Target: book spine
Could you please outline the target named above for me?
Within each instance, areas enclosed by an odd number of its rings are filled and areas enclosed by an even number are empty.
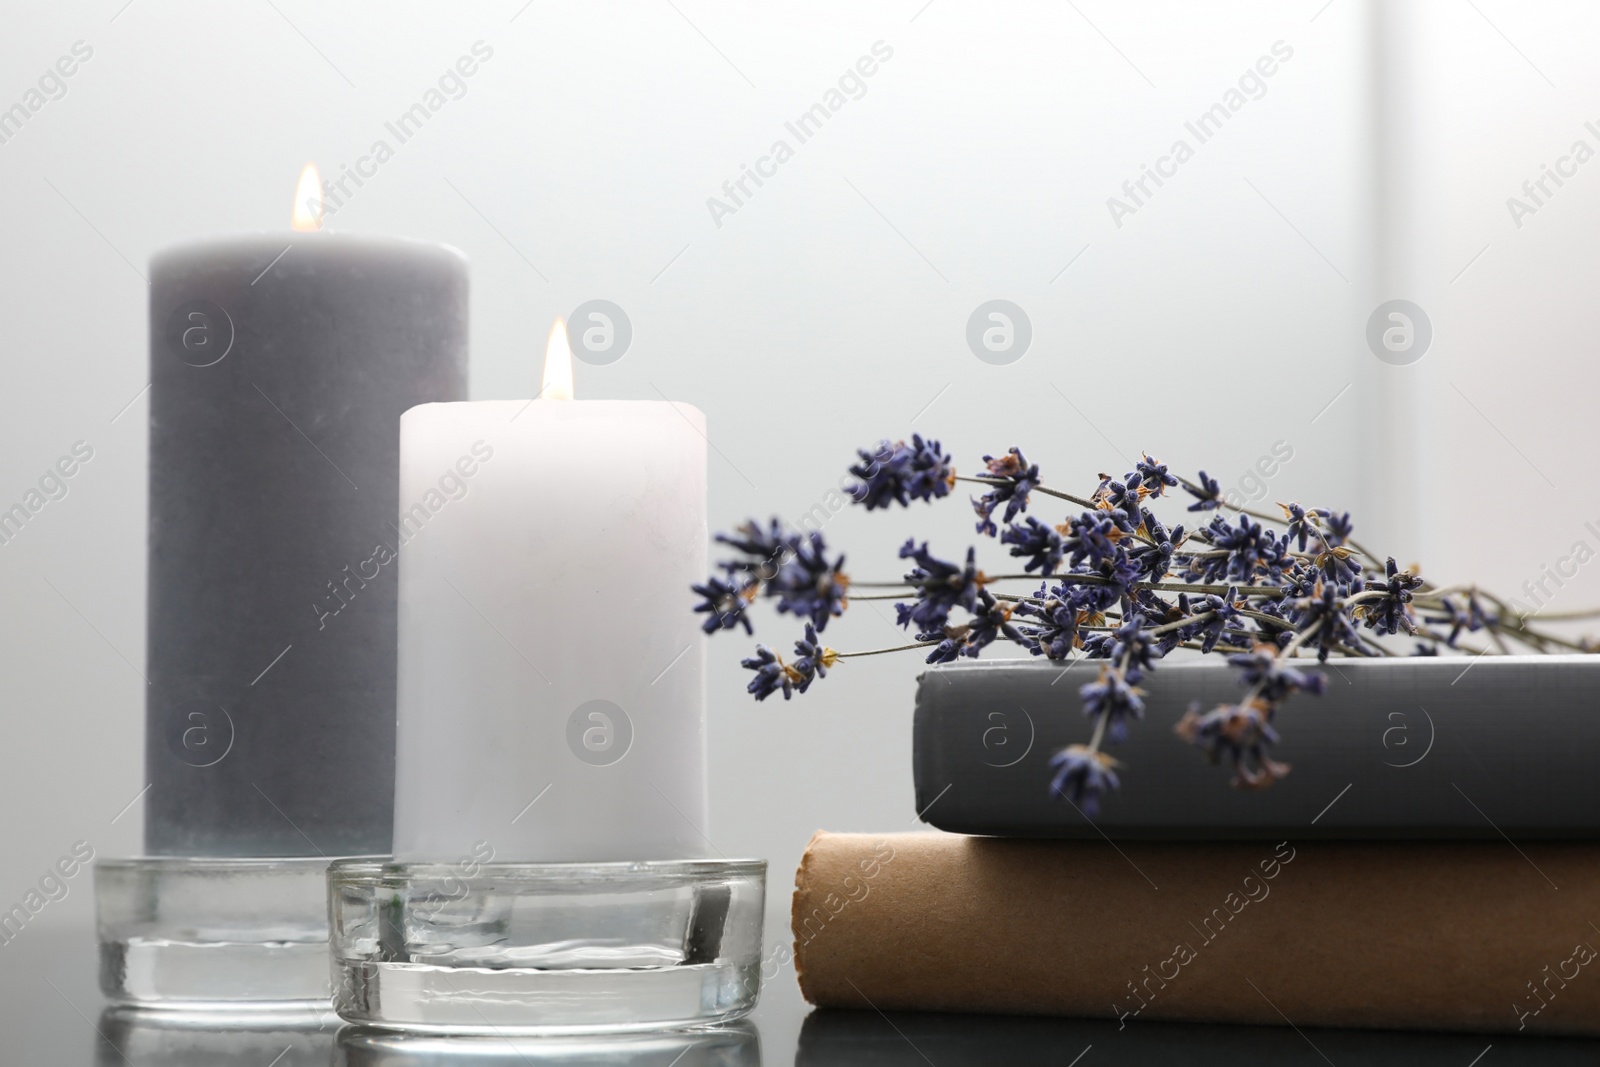
[[[805,999],[820,1007],[1077,1016],[1113,1020],[1121,1030],[1162,1019],[1277,1025],[1600,1034],[1600,935],[1590,923],[1600,878],[1600,845],[1564,842],[1513,847],[1500,842],[1338,842],[1126,843],[999,840],[936,834],[817,834],[797,872],[793,911],[796,969]]]
[[[1166,665],[1146,678],[1144,720],[1130,724],[1128,741],[1105,749],[1120,762],[1121,788],[1105,797],[1093,821],[1050,793],[1050,758],[1060,748],[1089,738],[1078,688],[1095,676],[1096,664],[1061,666],[1023,660],[927,672],[919,679],[912,745],[917,811],[926,823],[949,831],[1000,836],[1139,839],[1420,838],[1475,840],[1600,839],[1600,791],[1591,787],[1590,754],[1600,750],[1600,657],[1497,658],[1369,661],[1329,664],[1326,695],[1294,695],[1281,706],[1275,724],[1282,738],[1273,755],[1292,771],[1265,791],[1229,788],[1231,772],[1173,734],[1173,728],[1193,701],[1204,708],[1241,698],[1234,671],[1221,664]]]

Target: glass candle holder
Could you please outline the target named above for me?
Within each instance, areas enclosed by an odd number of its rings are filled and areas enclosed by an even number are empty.
[[[298,1006],[327,1011],[331,994],[328,960],[327,858],[146,857],[98,860],[95,871],[101,990],[112,1003],[139,1007],[226,1012],[278,1012]]]
[[[767,863],[757,860],[687,860],[588,863],[493,863],[476,865],[470,877],[454,864],[338,860],[327,870],[335,1010],[348,1021],[386,1029],[437,1033],[554,1035],[659,1030],[724,1023],[747,1015],[757,1002]]]

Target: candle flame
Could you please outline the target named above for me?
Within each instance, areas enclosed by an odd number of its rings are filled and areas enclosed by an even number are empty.
[[[543,373],[543,385],[540,395],[544,399],[569,400],[574,398],[572,355],[565,322],[557,316],[550,331]]]
[[[298,180],[292,211],[292,229],[296,232],[316,232],[321,229],[323,214],[322,191],[320,175],[314,163],[307,163]]]

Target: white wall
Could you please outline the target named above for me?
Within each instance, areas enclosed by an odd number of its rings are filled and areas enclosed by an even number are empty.
[[[1584,527],[1591,521],[1600,529],[1600,489],[1592,459],[1595,397],[1595,235],[1600,229],[1600,164],[1591,159],[1558,187],[1548,180],[1539,206],[1521,188],[1568,155],[1577,140],[1600,153],[1600,107],[1596,107],[1600,78],[1586,49],[1600,31],[1600,13],[1587,4],[1459,5],[1429,2],[1423,8],[1429,31],[1416,37],[1417,105],[1428,121],[1418,125],[1415,153],[1416,290],[1437,324],[1436,350],[1415,367],[1417,454],[1397,458],[1396,468],[1411,470],[1427,558],[1441,577],[1478,580],[1538,607],[1520,588],[1559,566],[1574,578],[1547,583],[1540,598],[1551,611],[1570,611],[1600,603],[1600,569],[1576,564],[1573,543],[1584,540],[1590,555],[1600,550],[1600,536]],[[1516,220],[1507,201],[1513,197],[1537,210]]]

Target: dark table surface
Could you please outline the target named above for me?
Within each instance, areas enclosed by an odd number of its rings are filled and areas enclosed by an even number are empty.
[[[786,1065],[949,1067],[984,1064],[1102,1067],[1109,1065],[1365,1064],[1458,1067],[1600,1064],[1600,1042],[1524,1035],[1434,1034],[1139,1023],[1034,1018],[813,1010],[800,999],[790,973],[770,984],[754,1017],[743,1025],[700,1035],[651,1035],[606,1039],[531,1041],[397,1038],[346,1026],[331,1018],[292,1017],[230,1022],[108,1010],[97,990],[93,938],[88,930],[32,928],[0,948],[0,1063],[7,1067],[110,1065],[141,1067],[433,1067],[444,1064],[527,1065],[625,1064],[655,1067]]]

